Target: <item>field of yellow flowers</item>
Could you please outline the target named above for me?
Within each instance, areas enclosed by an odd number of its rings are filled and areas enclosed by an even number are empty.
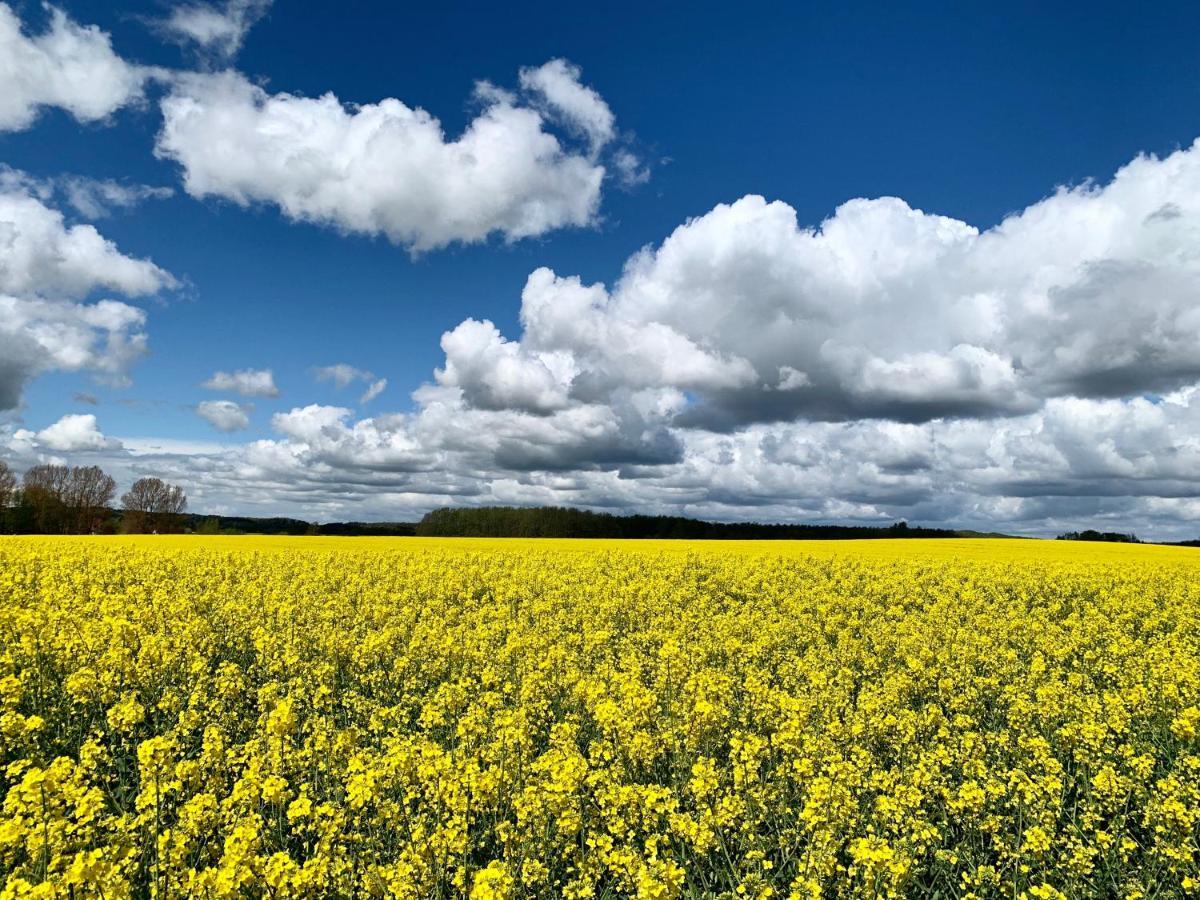
[[[1017,541],[724,544],[152,537],[0,540],[0,897],[780,897],[1179,897],[1200,891],[1200,550]]]

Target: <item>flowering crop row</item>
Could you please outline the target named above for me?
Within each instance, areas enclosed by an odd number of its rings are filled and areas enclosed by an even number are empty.
[[[1200,871],[1200,572],[1185,554],[1150,549],[1069,547],[1024,555],[1017,543],[972,541],[956,554],[908,540],[902,552],[867,544],[830,548],[470,542],[272,543],[266,541],[0,539],[0,897],[701,897],[1163,897],[1195,894]]]

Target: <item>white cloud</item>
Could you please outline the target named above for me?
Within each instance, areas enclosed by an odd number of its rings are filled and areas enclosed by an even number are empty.
[[[511,94],[482,85],[477,94],[484,107],[459,137],[448,139],[436,117],[395,99],[347,107],[331,93],[315,99],[285,93],[269,94],[234,71],[180,76],[162,103],[164,122],[155,148],[158,155],[182,165],[185,190],[194,197],[221,197],[242,205],[258,202],[276,205],[289,219],[331,226],[348,233],[385,236],[394,243],[422,252],[457,242],[474,244],[498,233],[508,242],[594,221],[606,169],[588,153],[574,152],[549,131],[541,111],[518,102]]]
[[[193,43],[204,52],[210,53],[219,59],[228,60],[238,53],[248,32],[270,9],[271,0],[228,0],[222,5],[205,2],[183,4],[174,8],[166,19],[159,23],[161,30],[176,40]]]
[[[249,418],[248,413],[252,407],[227,400],[211,400],[200,402],[195,408],[197,415],[206,420],[217,431],[227,433],[245,429],[249,426]]]
[[[366,405],[381,394],[386,388],[389,381],[385,378],[380,378],[371,382],[361,396],[359,400],[360,405]]]
[[[75,175],[56,179],[55,183],[67,202],[83,217],[91,219],[105,218],[115,209],[128,210],[149,199],[163,199],[171,197],[175,192],[169,187],[125,183],[109,179],[96,179]]]
[[[21,173],[0,170],[0,410],[17,407],[26,384],[39,374],[51,370],[73,371],[86,370],[111,384],[127,383],[126,370],[146,351],[145,314],[139,308],[114,300],[80,303],[75,301],[104,288],[130,296],[148,295],[177,285],[175,278],[152,262],[125,255],[91,225],[66,226],[62,214],[45,203],[36,184]]]
[[[637,155],[626,149],[619,149],[613,155],[613,162],[623,186],[632,187],[646,183],[650,178],[650,170]]]
[[[260,370],[246,369],[233,372],[218,371],[200,386],[211,390],[233,392],[246,396],[269,397],[277,397],[280,392],[275,384],[272,370],[268,369]]]
[[[24,33],[20,20],[9,4],[0,2],[0,131],[23,130],[31,125],[42,107],[61,107],[83,123],[104,120],[121,107],[140,100],[148,71],[125,61],[113,52],[110,36],[97,27],[77,24],[59,9],[50,6],[50,25],[44,33],[33,36]]]
[[[177,286],[174,277],[148,260],[136,259],[122,254],[113,242],[104,238],[91,224],[67,226],[61,213],[29,193],[0,187],[0,291],[20,295],[33,293],[61,297],[78,297],[100,288],[107,288],[129,296],[143,296]]]
[[[679,226],[662,244],[635,254],[612,289],[540,269],[531,275],[521,298],[521,337],[509,341],[490,324],[468,320],[442,338],[447,364],[435,374],[439,383],[459,388],[469,406],[542,411],[601,401],[631,389],[686,390],[691,400],[674,424],[728,431],[753,422],[886,417],[903,421],[1010,415],[1033,411],[1050,398],[1072,396],[1118,397],[1179,387],[1200,378],[1200,315],[1194,303],[1200,284],[1200,143],[1165,158],[1138,157],[1106,184],[1065,188],[989,230],[913,209],[897,198],[848,201],[818,228],[801,228],[791,207],[750,195]]]
[[[0,194],[30,197],[46,206],[56,198],[69,205],[82,217],[90,219],[106,218],[114,210],[128,210],[149,199],[163,199],[174,195],[174,190],[169,187],[159,187],[109,179],[99,179],[86,176],[70,174],[51,177],[35,177],[0,163]]]
[[[534,92],[549,109],[587,137],[593,154],[597,153],[615,137],[615,118],[609,106],[596,91],[580,82],[581,69],[564,59],[554,59],[536,68],[523,68],[519,74],[521,86],[528,91]]]
[[[344,421],[352,414],[352,410],[346,408],[316,405],[311,405],[301,408],[296,408],[286,413],[277,413],[272,418],[272,426],[276,430],[296,440],[317,442],[322,437],[335,431],[340,431],[344,426]]]
[[[109,450],[117,450],[121,448],[120,442],[103,435],[97,425],[97,418],[91,414],[68,414],[44,429],[35,433],[27,430],[17,430],[12,439],[18,446],[23,445],[31,449],[40,449],[62,452],[79,452]]]
[[[319,381],[331,381],[339,389],[345,388],[355,380],[370,381],[374,376],[369,372],[345,363],[338,363],[328,366],[318,367],[313,370],[314,377]]]
[[[1179,538],[1200,535],[1200,388],[1187,388],[1159,400],[1055,398],[1035,413],[990,420],[959,419],[915,424],[879,421],[752,424],[728,435],[697,429],[666,429],[672,404],[655,405],[648,397],[634,398],[623,408],[589,405],[546,415],[465,408],[450,388],[427,389],[417,413],[356,419],[349,408],[311,405],[276,415],[271,421],[278,438],[220,447],[127,439],[125,450],[93,440],[53,440],[65,452],[77,445],[99,455],[96,460],[126,481],[147,472],[184,484],[197,510],[287,514],[326,520],[412,518],[433,507],[450,504],[551,503],[621,511],[667,512],[722,519],[887,522],[896,520],[1047,534],[1091,526],[1137,531],[1146,537]],[[38,435],[20,431],[7,442],[18,464],[30,464],[53,447]]]
[[[359,400],[359,405],[366,405],[381,394],[386,389],[388,382],[386,378],[377,379],[372,372],[344,363],[338,363],[332,365],[313,368],[313,374],[317,381],[331,381],[338,390],[343,389],[354,382],[359,381],[368,384]]]

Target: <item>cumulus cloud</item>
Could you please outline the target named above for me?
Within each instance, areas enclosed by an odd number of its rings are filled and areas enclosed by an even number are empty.
[[[519,74],[521,86],[537,95],[541,102],[587,138],[592,152],[597,153],[615,137],[615,117],[608,105],[595,90],[581,83],[581,69],[564,59],[554,59],[536,68],[523,68]]]
[[[265,91],[234,71],[181,75],[162,104],[164,122],[156,144],[157,154],[182,166],[185,191],[196,198],[220,197],[243,206],[261,202],[277,206],[288,219],[330,226],[347,233],[381,235],[418,253],[454,243],[477,243],[496,233],[509,242],[566,227],[589,225],[596,217],[606,168],[595,157],[612,128],[610,111],[596,92],[578,83],[578,71],[561,60],[522,73],[542,102],[529,106],[509,92],[481,83],[476,92],[482,108],[460,136],[448,137],[435,116],[394,98],[360,105],[346,105],[331,93],[315,98]],[[548,128],[547,107],[587,137],[587,150],[575,151]]]
[[[545,412],[606,399],[624,390],[684,390],[690,398],[675,424],[726,432],[755,422],[879,418],[918,422],[950,417],[991,417],[1030,413],[1055,396],[1113,397],[1172,390],[1200,379],[1200,315],[1194,302],[1200,285],[1200,150],[1200,143],[1162,159],[1139,156],[1106,184],[1065,188],[983,232],[964,222],[916,210],[897,198],[848,201],[817,228],[801,227],[791,206],[751,196],[718,207],[676,229],[663,243],[635,254],[612,289],[540,269],[531,275],[521,298],[521,336],[508,340],[489,322],[466,321],[442,338],[447,363],[435,374],[439,383],[458,388],[471,407]]]
[[[66,225],[62,214],[32,194],[21,190],[6,189],[0,184],[0,292],[19,295],[36,294],[63,297],[78,297],[96,289],[110,289],[131,297],[148,295],[177,286],[176,279],[151,261],[127,256],[89,224]]]
[[[79,25],[58,8],[50,7],[50,22],[46,31],[37,35],[28,35],[10,4],[0,2],[0,131],[15,131],[30,127],[43,107],[60,107],[82,122],[102,121],[122,107],[139,100],[149,71],[125,61],[114,52],[109,35],[93,25]]]
[[[180,42],[193,44],[200,50],[220,60],[229,60],[238,53],[248,32],[269,10],[272,0],[229,0],[222,5],[207,2],[182,4],[174,8],[169,15],[159,23],[160,30],[170,37]]]
[[[39,373],[50,370],[72,371],[89,370],[102,380],[117,386],[128,384],[126,373],[130,365],[145,353],[148,340],[144,331],[145,314],[141,309],[117,301],[105,300],[89,304],[37,299],[24,299],[0,294],[0,409],[12,409],[18,405],[24,385]]]
[[[280,392],[275,384],[272,369],[255,370],[250,368],[233,372],[218,371],[200,386],[215,391],[234,392],[245,396],[268,397],[277,397]]]
[[[6,169],[0,176],[0,410],[16,408],[26,384],[43,371],[89,371],[109,384],[125,384],[128,367],[146,351],[145,312],[129,304],[109,299],[85,303],[77,301],[103,289],[133,297],[149,295],[178,285],[173,276],[150,261],[127,256],[92,226],[84,224],[68,226],[60,212],[50,207],[19,174]]]
[[[41,431],[17,430],[13,436],[13,444],[31,449],[73,453],[106,450],[118,450],[122,448],[119,441],[106,437],[98,428],[96,416],[89,414],[68,414]]]
[[[227,433],[245,429],[249,426],[250,422],[248,414],[253,407],[226,400],[211,400],[200,402],[195,408],[197,415],[204,419],[217,431]]]

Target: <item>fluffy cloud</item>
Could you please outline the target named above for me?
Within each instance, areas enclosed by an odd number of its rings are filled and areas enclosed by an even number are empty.
[[[124,384],[128,367],[146,351],[145,312],[126,303],[108,299],[87,303],[76,302],[97,290],[112,290],[128,296],[143,296],[176,286],[174,277],[150,261],[127,256],[89,224],[67,226],[61,213],[45,204],[17,174],[6,170],[0,180],[0,411],[18,406],[25,385],[40,372],[89,370],[109,383]]]
[[[204,2],[183,4],[174,8],[168,17],[158,25],[165,34],[181,42],[192,43],[202,51],[224,60],[230,59],[238,53],[248,32],[270,9],[271,0],[229,0],[223,5]]]
[[[141,98],[147,70],[127,63],[113,52],[109,35],[95,26],[78,25],[58,8],[49,7],[51,19],[47,31],[34,37],[26,34],[14,10],[6,3],[0,3],[0,131],[20,130],[31,126],[42,106],[60,107],[82,122],[94,122],[105,119],[118,109]]]
[[[121,449],[120,442],[107,437],[99,430],[96,417],[90,414],[69,414],[37,433],[24,429],[14,432],[13,444],[34,450],[46,450],[71,453]]]
[[[280,392],[275,384],[272,370],[268,369],[260,370],[246,369],[233,372],[218,371],[200,386],[217,391],[234,392],[245,396],[268,397],[277,397]]]
[[[478,243],[497,233],[508,242],[594,221],[606,169],[594,156],[612,133],[611,113],[598,94],[578,82],[579,71],[560,60],[521,74],[540,99],[530,106],[511,93],[480,83],[476,94],[483,108],[460,136],[448,139],[439,121],[427,112],[394,99],[348,107],[331,93],[315,99],[284,93],[270,94],[234,71],[181,76],[162,103],[164,122],[155,148],[158,155],[181,164],[186,192],[196,197],[222,197],[244,206],[256,202],[274,204],[291,220],[331,226],[345,232],[385,236],[394,243],[422,252],[452,243]],[[588,139],[587,152],[575,152],[548,129],[543,109],[549,109]]]
[[[144,296],[178,285],[173,277],[150,261],[127,256],[89,224],[66,225],[62,214],[28,192],[0,187],[0,292],[18,295],[33,294],[61,297],[80,297],[97,288],[117,291],[127,296]]]
[[[899,199],[851,200],[817,228],[802,228],[790,206],[751,195],[683,224],[660,245],[635,254],[612,290],[541,269],[531,275],[522,296],[520,339],[508,340],[490,323],[468,320],[443,338],[447,364],[437,372],[438,383],[458,388],[471,407],[542,412],[603,401],[626,390],[683,390],[691,398],[675,424],[727,431],[756,422],[880,418],[917,422],[950,417],[991,417],[1028,413],[1054,397],[1117,397],[1172,390],[1200,379],[1200,314],[1194,301],[1200,284],[1200,152],[1199,144],[1162,159],[1141,156],[1119,171],[1109,184],[1066,188],[984,232],[960,221],[915,210]]]
[[[227,400],[201,401],[195,408],[196,413],[210,424],[217,431],[227,433],[245,429],[249,426],[249,418],[248,414],[252,407]]]
[[[554,114],[559,116],[571,127],[582,133],[588,139],[592,153],[597,153],[615,137],[615,118],[609,106],[595,90],[581,83],[582,70],[563,59],[554,59],[537,68],[523,68],[519,74],[521,86],[536,95]]]
[[[145,353],[147,340],[143,329],[145,315],[140,309],[117,301],[105,300],[90,304],[19,298],[0,294],[0,409],[13,409],[19,404],[22,390],[27,382],[41,372],[51,370],[73,371],[90,370],[103,380],[120,386],[127,383],[126,371],[133,362]]]

